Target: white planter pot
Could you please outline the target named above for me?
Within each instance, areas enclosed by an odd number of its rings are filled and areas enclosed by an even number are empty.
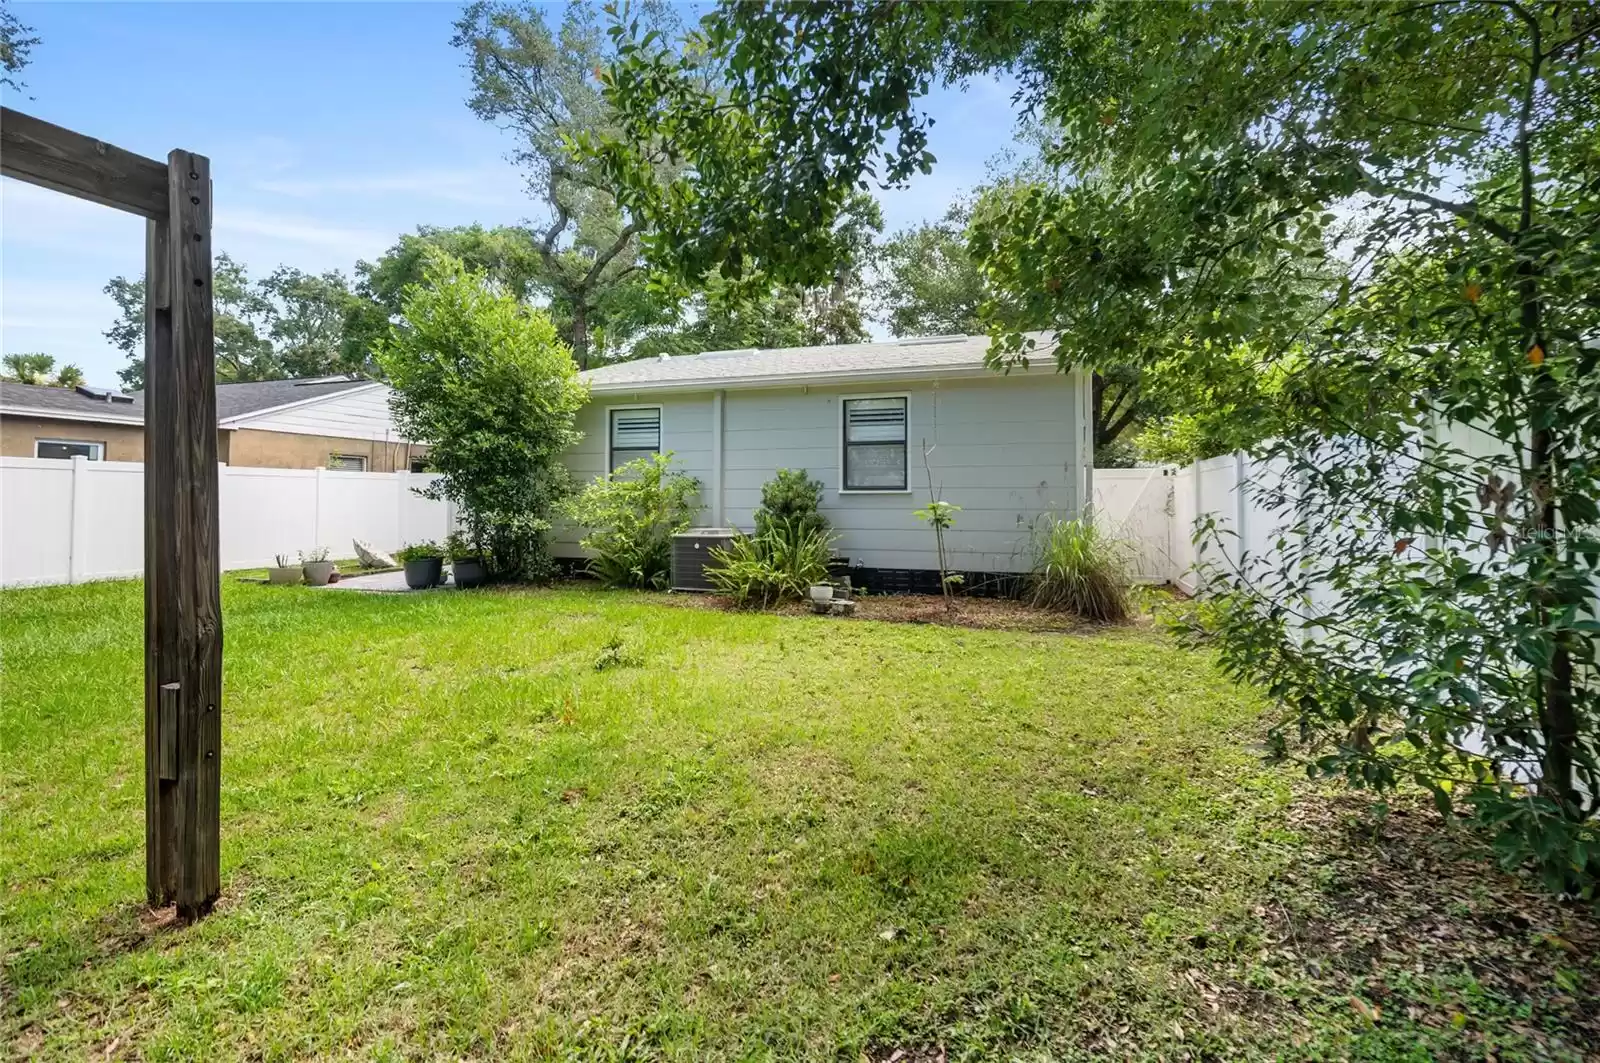
[[[301,566],[272,567],[268,569],[268,582],[272,585],[299,585],[303,580],[303,572]]]
[[[815,603],[826,603],[832,600],[834,593],[834,588],[830,585],[814,585],[809,588],[809,595],[811,600]]]

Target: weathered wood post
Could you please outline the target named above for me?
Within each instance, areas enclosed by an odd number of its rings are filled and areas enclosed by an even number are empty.
[[[222,635],[219,581],[219,515],[214,362],[211,224],[211,182],[207,158],[176,150],[168,156],[168,288],[171,322],[170,380],[164,384],[165,412],[147,406],[147,434],[161,420],[171,458],[155,467],[156,520],[167,526],[157,530],[158,560],[171,566],[159,572],[156,598],[159,647],[172,653],[156,660],[158,688],[177,683],[174,697],[157,697],[158,714],[163,701],[177,713],[174,779],[157,781],[173,791],[171,814],[160,826],[175,833],[175,845],[161,849],[177,853],[175,875],[163,867],[160,882],[175,882],[173,894],[180,918],[193,919],[207,913],[220,892],[219,826],[220,798]]]
[[[219,841],[222,659],[211,239],[212,204],[208,159],[174,150],[164,164],[7,108],[0,108],[0,174],[146,217],[145,687],[146,891],[151,905],[176,904],[181,919],[194,919],[208,912],[220,892]]]

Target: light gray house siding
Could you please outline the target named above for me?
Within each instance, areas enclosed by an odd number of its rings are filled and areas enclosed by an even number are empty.
[[[913,515],[928,500],[928,475],[922,464],[925,443],[934,486],[943,499],[962,507],[947,541],[953,569],[978,572],[1027,571],[1031,531],[1041,516],[1078,516],[1086,494],[1093,456],[1087,438],[1089,390],[1081,373],[1061,374],[1047,361],[1009,375],[980,371],[964,376],[779,387],[741,387],[687,392],[640,387],[637,391],[596,390],[578,421],[585,438],[571,453],[569,467],[582,482],[605,473],[610,409],[632,406],[661,407],[661,449],[674,452],[676,467],[700,480],[702,509],[696,523],[751,529],[762,486],[779,468],[804,469],[825,486],[823,509],[838,537],[836,552],[863,567],[936,570],[933,530]],[[856,492],[842,490],[842,401],[849,397],[907,396],[907,490]],[[577,531],[565,528],[557,537],[557,556],[580,556]],[[721,434],[720,468],[715,443]]]

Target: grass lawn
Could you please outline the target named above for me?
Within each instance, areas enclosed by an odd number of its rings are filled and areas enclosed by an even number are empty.
[[[0,955],[0,1054],[38,1058],[890,1059],[1246,1058],[1581,1059],[1600,1042],[1596,924],[1497,873],[1419,810],[1365,826],[1359,800],[1332,800],[1255,758],[1260,702],[1218,677],[1205,657],[1143,630],[1060,635],[726,613],[587,589],[384,597],[226,583],[222,902],[212,917],[185,929],[142,907],[141,588],[132,582],[0,594]]]

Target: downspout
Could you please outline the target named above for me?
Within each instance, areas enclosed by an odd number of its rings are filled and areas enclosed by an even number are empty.
[[[713,392],[711,445],[712,455],[710,514],[710,527],[724,527],[724,490],[723,486],[725,457],[724,452],[724,409],[725,391],[718,390]]]
[[[1087,523],[1093,520],[1095,448],[1093,404],[1093,373],[1081,368],[1078,372],[1079,382],[1079,413],[1080,435],[1079,463],[1082,471],[1081,479],[1080,515]]]

